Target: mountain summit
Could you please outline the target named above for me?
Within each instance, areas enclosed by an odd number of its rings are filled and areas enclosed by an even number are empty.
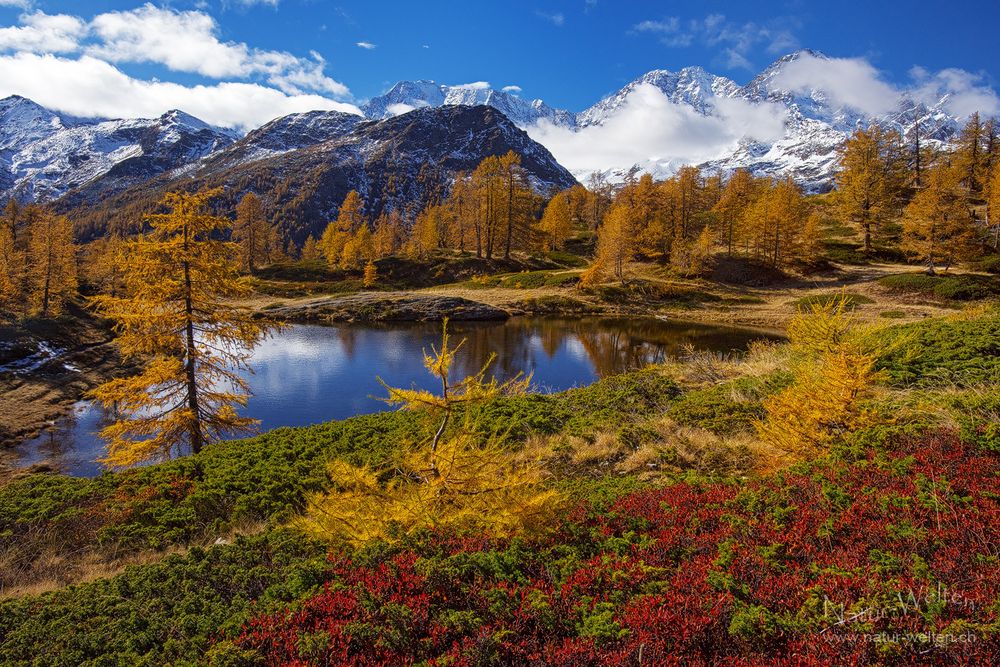
[[[0,199],[55,200],[91,205],[96,201],[160,176],[168,180],[182,175],[215,173],[252,164],[292,164],[290,156],[338,141],[359,141],[379,123],[381,129],[411,125],[408,137],[419,128],[426,138],[463,152],[461,161],[425,145],[426,155],[468,168],[494,150],[492,143],[448,134],[470,130],[455,118],[472,118],[457,112],[430,114],[433,109],[490,108],[500,113],[489,116],[505,139],[495,145],[540,156],[538,182],[550,187],[571,181],[557,161],[563,161],[579,180],[598,170],[614,180],[637,168],[663,178],[685,163],[725,172],[742,167],[762,176],[791,176],[810,192],[832,187],[839,147],[855,128],[875,123],[897,130],[911,142],[918,124],[925,144],[948,142],[965,120],[952,113],[946,90],[930,101],[926,89],[919,97],[885,86],[878,99],[863,99],[857,91],[845,101],[821,84],[835,78],[837,65],[846,62],[803,49],[779,58],[744,85],[697,67],[649,71],[580,112],[555,109],[539,99],[523,99],[516,88],[494,89],[484,82],[451,86],[431,81],[401,81],[363,106],[363,116],[331,111],[314,111],[279,117],[241,138],[232,131],[212,126],[177,109],[158,118],[122,120],[84,119],[47,109],[23,97],[13,96],[0,100]],[[367,147],[353,158],[369,182],[375,177]],[[414,160],[405,170],[416,173],[422,153],[396,154],[393,164]],[[284,178],[292,189],[308,186],[308,174],[301,174],[298,181],[289,172]],[[531,136],[515,137],[512,131],[520,129]]]

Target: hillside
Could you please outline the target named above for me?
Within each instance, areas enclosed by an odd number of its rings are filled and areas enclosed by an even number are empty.
[[[426,108],[380,121],[358,121],[335,112],[281,118],[184,170],[168,173],[108,198],[85,188],[57,202],[58,208],[71,211],[85,235],[99,234],[113,219],[138,219],[140,211],[149,210],[166,190],[226,187],[222,206],[232,209],[243,193],[252,190],[267,203],[269,215],[288,237],[299,244],[309,235],[319,236],[350,190],[357,190],[365,200],[367,215],[378,216],[384,209],[419,210],[434,190],[447,187],[455,171],[472,171],[484,157],[513,151],[521,156],[521,163],[535,189],[544,193],[572,186],[576,181],[548,152],[497,110],[487,106]]]

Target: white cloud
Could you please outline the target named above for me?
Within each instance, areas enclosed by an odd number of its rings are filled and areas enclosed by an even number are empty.
[[[101,13],[87,21],[80,17],[67,15],[47,15],[40,11],[21,15],[18,26],[0,28],[0,50],[41,54],[80,52],[112,63],[156,63],[174,71],[198,74],[210,78],[260,79],[290,95],[321,93],[345,98],[351,95],[346,86],[326,75],[324,59],[313,51],[310,58],[301,58],[286,52],[257,49],[240,42],[223,42],[218,37],[219,27],[214,18],[202,11],[176,11],[147,3],[136,9]]]
[[[378,46],[369,42],[364,41],[356,42],[356,46],[368,50],[374,50]]]
[[[479,81],[475,82],[451,86],[451,88],[460,89],[465,89],[478,91],[481,90],[486,90],[490,88],[489,82],[483,81]]]
[[[0,0],[0,6],[19,7],[25,9],[30,8],[32,4],[32,0]]]
[[[661,42],[667,46],[674,48],[683,48],[691,45],[694,40],[694,32],[682,32],[680,19],[676,17],[669,17],[661,20],[647,20],[635,25],[633,30],[637,32],[645,32],[658,35]]]
[[[786,64],[775,79],[773,84],[794,92],[807,93],[813,90],[823,91],[834,105],[849,107],[867,114],[878,115],[892,110],[897,104],[899,91],[884,80],[876,68],[862,58],[826,58],[803,53],[796,59]]]
[[[904,87],[895,86],[887,82],[881,72],[864,58],[828,58],[802,53],[797,59],[786,64],[774,81],[775,85],[795,92],[807,94],[814,90],[824,93],[834,105],[849,107],[869,115],[882,115],[895,109],[901,97],[906,97],[931,107],[942,102],[945,112],[962,119],[977,111],[990,116],[1000,114],[1000,96],[984,82],[984,76],[953,67],[933,73],[919,66],[910,70],[911,84]]]
[[[798,42],[790,30],[788,19],[775,19],[765,23],[749,22],[741,23],[730,21],[722,14],[711,14],[702,19],[681,20],[677,17],[667,17],[657,20],[645,20],[633,26],[633,32],[654,34],[665,45],[672,48],[686,48],[697,42],[707,46],[719,48],[725,64],[728,68],[752,70],[754,66],[749,57],[754,50],[761,47],[771,54],[790,51],[798,47]]]
[[[313,94],[287,94],[277,89],[254,83],[233,82],[188,86],[168,82],[140,80],[129,76],[105,61],[86,55],[76,59],[47,55],[21,53],[0,57],[0,81],[4,82],[5,94],[19,94],[50,108],[85,117],[156,117],[170,109],[179,108],[212,124],[248,130],[281,115],[319,109],[335,110],[360,114],[356,106]]]
[[[977,111],[992,116],[1000,114],[1000,99],[995,91],[983,83],[983,76],[959,69],[951,68],[935,73],[931,73],[921,67],[914,67],[910,73],[915,83],[909,94],[914,99],[928,105],[936,104],[941,98],[947,96],[945,107],[950,114],[964,118]]]
[[[513,94],[518,94],[522,92],[522,87],[515,85],[507,85],[509,86],[504,86],[501,90],[506,93]]]
[[[559,12],[553,13],[549,13],[541,11],[535,11],[537,16],[551,23],[557,27],[562,27],[565,23],[565,15]]]
[[[154,62],[175,71],[196,73],[211,78],[262,76],[270,83],[290,94],[300,94],[308,90],[322,92],[337,96],[347,96],[349,92],[346,86],[323,74],[324,64],[322,60],[299,58],[287,52],[254,49],[243,43],[220,41],[217,36],[218,26],[214,18],[200,11],[178,11],[157,7],[148,3],[137,9],[99,14],[89,24],[99,42],[85,47],[88,54],[111,62],[128,63]]]
[[[602,125],[589,126],[576,131],[542,121],[528,130],[530,136],[547,147],[561,164],[577,174],[585,174],[596,170],[625,169],[637,164],[648,170],[671,171],[685,164],[696,164],[720,157],[733,148],[741,139],[750,138],[762,141],[774,141],[784,136],[786,114],[784,108],[770,104],[758,105],[739,99],[715,99],[714,114],[703,116],[690,107],[673,103],[655,86],[643,83],[630,93],[624,105]]]
[[[401,115],[409,112],[421,107],[427,106],[427,102],[419,101],[423,104],[418,104],[412,105],[404,103],[397,103],[386,106],[386,113],[391,116]]]
[[[76,51],[80,40],[87,32],[87,24],[78,17],[62,14],[50,15],[37,11],[33,13],[22,15],[19,20],[21,25],[0,28],[0,50],[63,53]]]

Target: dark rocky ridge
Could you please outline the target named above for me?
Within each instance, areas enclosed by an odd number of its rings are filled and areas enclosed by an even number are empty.
[[[253,191],[264,199],[270,216],[288,237],[300,244],[309,234],[320,234],[350,190],[357,190],[366,201],[368,214],[375,217],[385,209],[411,210],[421,208],[435,188],[447,187],[456,171],[471,171],[483,158],[512,151],[518,153],[534,187],[541,192],[563,189],[577,183],[570,173],[545,149],[499,111],[489,106],[449,106],[422,109],[384,120],[355,122],[335,112],[319,112],[306,119],[300,114],[275,121],[175,175],[167,174],[130,188],[110,198],[103,197],[97,184],[70,194],[56,204],[63,210],[73,212],[86,237],[100,234],[113,221],[141,219],[142,212],[150,210],[164,191],[224,187],[220,213],[230,214],[243,193]],[[304,145],[279,139],[288,136],[326,139]]]

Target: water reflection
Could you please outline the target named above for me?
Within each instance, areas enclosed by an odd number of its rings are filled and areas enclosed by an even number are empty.
[[[282,426],[301,426],[390,408],[378,399],[386,394],[375,376],[392,385],[436,389],[431,378],[424,372],[421,353],[440,341],[440,324],[410,323],[381,326],[344,325],[333,327],[298,324],[263,342],[255,351],[251,362],[256,372],[246,377],[253,394],[244,413],[260,420],[263,431]],[[456,362],[461,374],[476,372],[493,353],[497,356],[490,373],[502,379],[529,372],[537,390],[556,391],[592,382],[599,378],[659,362],[679,354],[686,344],[702,350],[729,351],[744,350],[752,340],[770,337],[755,331],[648,319],[575,318],[516,318],[503,323],[452,323],[453,341],[466,340]],[[70,416],[40,437],[17,448],[22,465],[46,461],[72,474],[95,475],[101,470],[95,460],[103,454],[102,444],[95,434],[105,417],[96,406],[81,402]]]

